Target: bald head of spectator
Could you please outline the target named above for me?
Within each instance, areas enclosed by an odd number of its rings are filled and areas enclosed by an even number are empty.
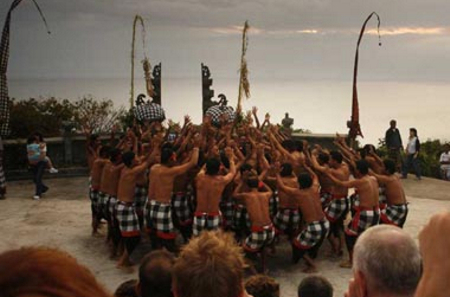
[[[418,247],[410,235],[403,230],[397,227],[386,225],[380,225],[371,228],[364,232],[358,239],[354,249],[354,260],[353,264],[354,282],[361,292],[365,292],[365,296],[371,297],[376,296],[390,296],[401,297],[414,296],[415,291],[421,276],[421,257]]]
[[[175,261],[175,258],[173,254],[165,250],[156,250],[158,251],[153,251],[146,255],[142,261],[139,270],[139,281],[137,287],[137,292],[140,297],[171,297],[173,296],[171,288],[172,284],[172,272]]]
[[[13,250],[5,252],[0,255],[0,296],[21,297],[29,296],[38,297],[89,297],[93,296],[102,297],[106,297],[110,296],[97,281],[93,274],[85,267],[79,264],[76,259],[66,253],[59,250],[46,248],[22,248],[17,250]]]
[[[204,296],[237,297],[246,296],[243,283],[244,265],[244,257],[241,249],[236,243],[231,235],[223,232],[202,232],[199,236],[191,240],[182,250],[174,266],[173,275],[173,289],[175,297],[191,297]]]

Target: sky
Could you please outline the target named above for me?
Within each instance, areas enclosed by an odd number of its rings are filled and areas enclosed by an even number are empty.
[[[370,21],[360,49],[360,80],[375,81],[439,82],[447,81],[450,76],[448,64],[448,51],[450,47],[450,0],[294,0],[151,0],[37,0],[46,16],[52,35],[48,34],[31,0],[23,0],[22,4],[13,12],[9,77],[16,78],[114,78],[129,77],[133,17],[138,13],[146,20],[146,52],[152,63],[163,62],[164,75],[171,77],[198,77],[201,61],[209,65],[215,77],[236,77],[239,67],[241,43],[241,28],[247,19],[251,27],[247,56],[250,78],[288,78],[306,80],[352,80],[355,47],[360,28],[365,18],[374,10],[381,16],[381,38],[383,46],[379,47],[375,19]],[[0,5],[0,22],[4,21],[11,0],[1,0]],[[138,59],[143,58],[143,47],[138,33],[137,54]]]

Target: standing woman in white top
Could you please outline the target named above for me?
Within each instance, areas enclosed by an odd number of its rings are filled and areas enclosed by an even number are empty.
[[[421,172],[419,160],[418,156],[420,149],[420,142],[417,135],[417,130],[414,128],[410,128],[410,134],[407,146],[405,150],[406,155],[406,159],[403,167],[402,178],[406,179],[411,166],[412,166],[416,175],[416,180],[421,180]]]
[[[440,166],[443,180],[450,180],[450,145],[448,144],[447,143],[444,147],[444,151],[440,156]]]

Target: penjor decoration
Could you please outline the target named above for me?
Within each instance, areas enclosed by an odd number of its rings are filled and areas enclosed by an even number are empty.
[[[351,142],[351,146],[354,146],[355,141],[357,136],[363,137],[359,121],[359,107],[357,87],[358,66],[359,56],[359,47],[363,37],[367,23],[374,15],[377,17],[378,23],[377,27],[379,40],[379,46],[381,46],[381,39],[379,31],[380,25],[381,23],[379,15],[375,12],[372,12],[367,18],[363,24],[360,33],[357,43],[354,65],[353,84],[352,109],[351,120],[347,122],[347,126],[349,129],[349,138]]]
[[[10,117],[9,108],[9,97],[7,81],[7,72],[9,56],[10,30],[11,16],[12,12],[23,0],[14,0],[11,5],[7,15],[3,29],[1,41],[0,46],[0,135],[5,136],[9,135],[9,115]],[[44,23],[46,27],[48,34],[52,34],[49,29],[45,18],[39,6],[35,0],[32,0],[41,16]]]
[[[244,94],[247,99],[250,97],[250,85],[248,79],[248,70],[246,58],[245,56],[247,51],[248,45],[248,35],[249,25],[247,20],[244,25],[242,39],[242,52],[241,57],[240,74],[239,89],[238,98],[237,111],[239,114],[242,109],[242,97]]]

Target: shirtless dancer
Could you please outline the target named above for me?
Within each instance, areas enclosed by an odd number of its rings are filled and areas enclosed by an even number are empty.
[[[117,220],[115,214],[115,209],[117,202],[117,193],[120,175],[122,168],[125,166],[122,162],[122,155],[119,149],[116,148],[111,150],[110,155],[110,162],[106,163],[103,169],[101,182],[100,191],[106,195],[106,202],[104,210],[104,216],[108,223],[108,233],[107,240],[112,239],[112,248],[111,257],[114,257],[116,255],[119,243],[121,238],[120,231]]]
[[[149,176],[149,193],[146,218],[147,220],[147,230],[152,241],[155,242],[154,248],[164,247],[171,252],[175,252],[175,241],[176,235],[172,219],[172,212],[171,199],[173,195],[173,187],[174,181],[177,176],[187,172],[187,171],[198,164],[200,139],[197,135],[194,139],[194,147],[193,152],[189,161],[179,166],[173,166],[176,161],[176,154],[172,149],[168,148],[163,149],[161,153],[161,164],[156,164],[151,168]]]
[[[219,210],[219,205],[224,188],[231,182],[236,172],[232,148],[226,148],[226,155],[230,162],[230,171],[225,176],[219,175],[220,165],[220,161],[215,158],[211,158],[206,161],[206,168],[202,169],[197,176],[196,180],[197,198],[197,207],[194,214],[193,231],[194,236],[198,236],[203,230],[217,230],[220,226],[221,218],[221,214]]]
[[[106,146],[100,148],[99,156],[93,163],[91,172],[90,181],[89,196],[91,201],[92,221],[92,234],[94,235],[98,234],[97,230],[102,217],[99,211],[99,192],[102,174],[104,166],[109,162],[109,152],[110,148]]]
[[[349,188],[355,188],[359,195],[360,203],[356,210],[355,214],[345,230],[345,236],[347,247],[349,254],[349,262],[344,262],[339,266],[346,268],[352,268],[353,248],[359,235],[361,234],[370,227],[378,224],[380,219],[379,200],[379,194],[378,183],[375,177],[368,175],[369,165],[367,161],[363,160],[356,161],[356,180],[344,181],[338,179],[329,172],[329,175],[333,182],[342,187]]]
[[[131,265],[129,257],[140,241],[140,229],[138,217],[134,206],[136,182],[139,175],[148,168],[152,158],[154,157],[154,154],[148,154],[145,162],[141,162],[131,150],[123,154],[122,159],[125,166],[121,172],[118,185],[117,198],[116,214],[125,247],[125,250],[117,265],[119,267],[126,267]]]
[[[245,240],[243,244],[244,250],[251,259],[256,253],[261,251],[264,247],[272,244],[275,234],[275,230],[270,218],[269,207],[269,200],[273,193],[270,187],[258,180],[257,176],[252,174],[247,180],[247,185],[250,190],[249,192],[241,192],[243,187],[243,181],[238,185],[233,194],[233,198],[244,201],[252,224],[251,233]],[[258,187],[260,187],[266,192],[260,192]]]
[[[349,209],[348,196],[348,188],[337,184],[332,187],[332,199],[329,205],[324,211],[327,218],[330,223],[330,231],[329,238],[333,251],[332,251],[335,256],[342,256],[342,239],[343,223],[347,215]],[[342,154],[336,151],[332,151],[330,154],[329,167],[319,165],[315,155],[311,155],[311,161],[314,168],[316,170],[323,174],[328,173],[335,178],[341,181],[349,181],[350,172],[348,166],[342,162],[343,160]]]
[[[406,220],[408,212],[408,203],[407,203],[404,191],[403,186],[399,178],[396,174],[396,163],[392,160],[389,159],[384,161],[385,175],[377,174],[371,171],[370,174],[375,176],[379,183],[383,183],[385,186],[385,192],[387,203],[385,204],[380,204],[380,213],[381,211],[380,223],[394,225],[402,228]]]
[[[280,188],[278,192],[279,204],[278,211],[275,216],[273,220],[277,235],[282,234],[288,235],[289,240],[292,240],[295,233],[298,230],[301,216],[300,217],[298,201],[295,196],[294,196]],[[297,177],[293,173],[291,164],[287,163],[281,164],[281,170],[280,174],[283,184],[291,188],[298,188],[299,186]]]
[[[307,268],[303,271],[307,273],[316,272],[316,266],[313,261],[317,256],[318,251],[330,228],[330,224],[326,218],[322,210],[319,193],[319,182],[316,174],[307,167],[306,169],[310,174],[304,173],[299,176],[298,180],[300,188],[289,187],[284,184],[280,175],[276,175],[279,189],[294,197],[297,201],[300,207],[305,225],[304,229],[301,232],[292,242],[292,248],[293,252],[292,257],[293,262],[297,263],[302,257],[305,261]]]

